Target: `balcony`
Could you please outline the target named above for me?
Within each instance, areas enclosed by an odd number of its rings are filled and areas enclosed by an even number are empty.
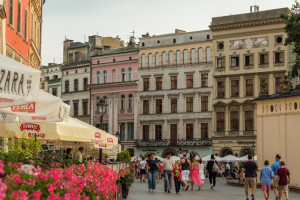
[[[192,140],[180,139],[164,139],[160,140],[150,139],[149,140],[137,139],[134,140],[134,143],[136,147],[153,147],[176,146],[211,146],[212,144],[212,143],[211,139],[204,139],[196,138]]]

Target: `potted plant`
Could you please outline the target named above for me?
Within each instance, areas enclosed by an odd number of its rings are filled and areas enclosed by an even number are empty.
[[[134,169],[130,167],[125,168],[127,169],[121,169],[120,174],[120,180],[122,192],[122,198],[127,198],[129,193],[129,189],[132,184],[133,184],[134,180]]]

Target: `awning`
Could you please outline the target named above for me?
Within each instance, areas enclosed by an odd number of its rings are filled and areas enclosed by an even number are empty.
[[[222,158],[221,159],[222,162],[234,162],[238,160],[239,158],[232,155],[228,155]]]

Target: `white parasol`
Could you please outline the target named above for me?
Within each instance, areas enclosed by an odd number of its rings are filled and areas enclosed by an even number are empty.
[[[208,155],[204,157],[203,156],[202,161],[208,162],[207,161],[211,160],[211,155]],[[221,161],[221,158],[217,156],[214,156],[216,161],[219,161],[217,162]]]
[[[221,159],[222,162],[234,162],[238,160],[239,158],[232,155],[228,155],[222,158]]]

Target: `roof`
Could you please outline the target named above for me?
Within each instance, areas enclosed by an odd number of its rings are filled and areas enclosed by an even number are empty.
[[[300,96],[300,89],[295,89],[288,93],[277,93],[279,94],[268,95],[266,96],[253,99],[253,101],[269,100],[274,99],[281,98],[292,97],[296,96]]]
[[[71,43],[69,48],[67,49],[74,49],[79,48],[86,47],[89,45],[86,43],[76,42],[72,42],[74,43]]]
[[[73,66],[79,65],[87,63],[90,63],[90,60],[84,60],[86,61],[82,61],[68,64],[62,65],[61,69],[62,68]]]
[[[104,56],[118,54],[128,53],[137,52],[139,51],[139,48],[133,47],[126,47],[122,48],[118,48],[107,50],[102,51],[97,55],[92,56],[90,57]]]

